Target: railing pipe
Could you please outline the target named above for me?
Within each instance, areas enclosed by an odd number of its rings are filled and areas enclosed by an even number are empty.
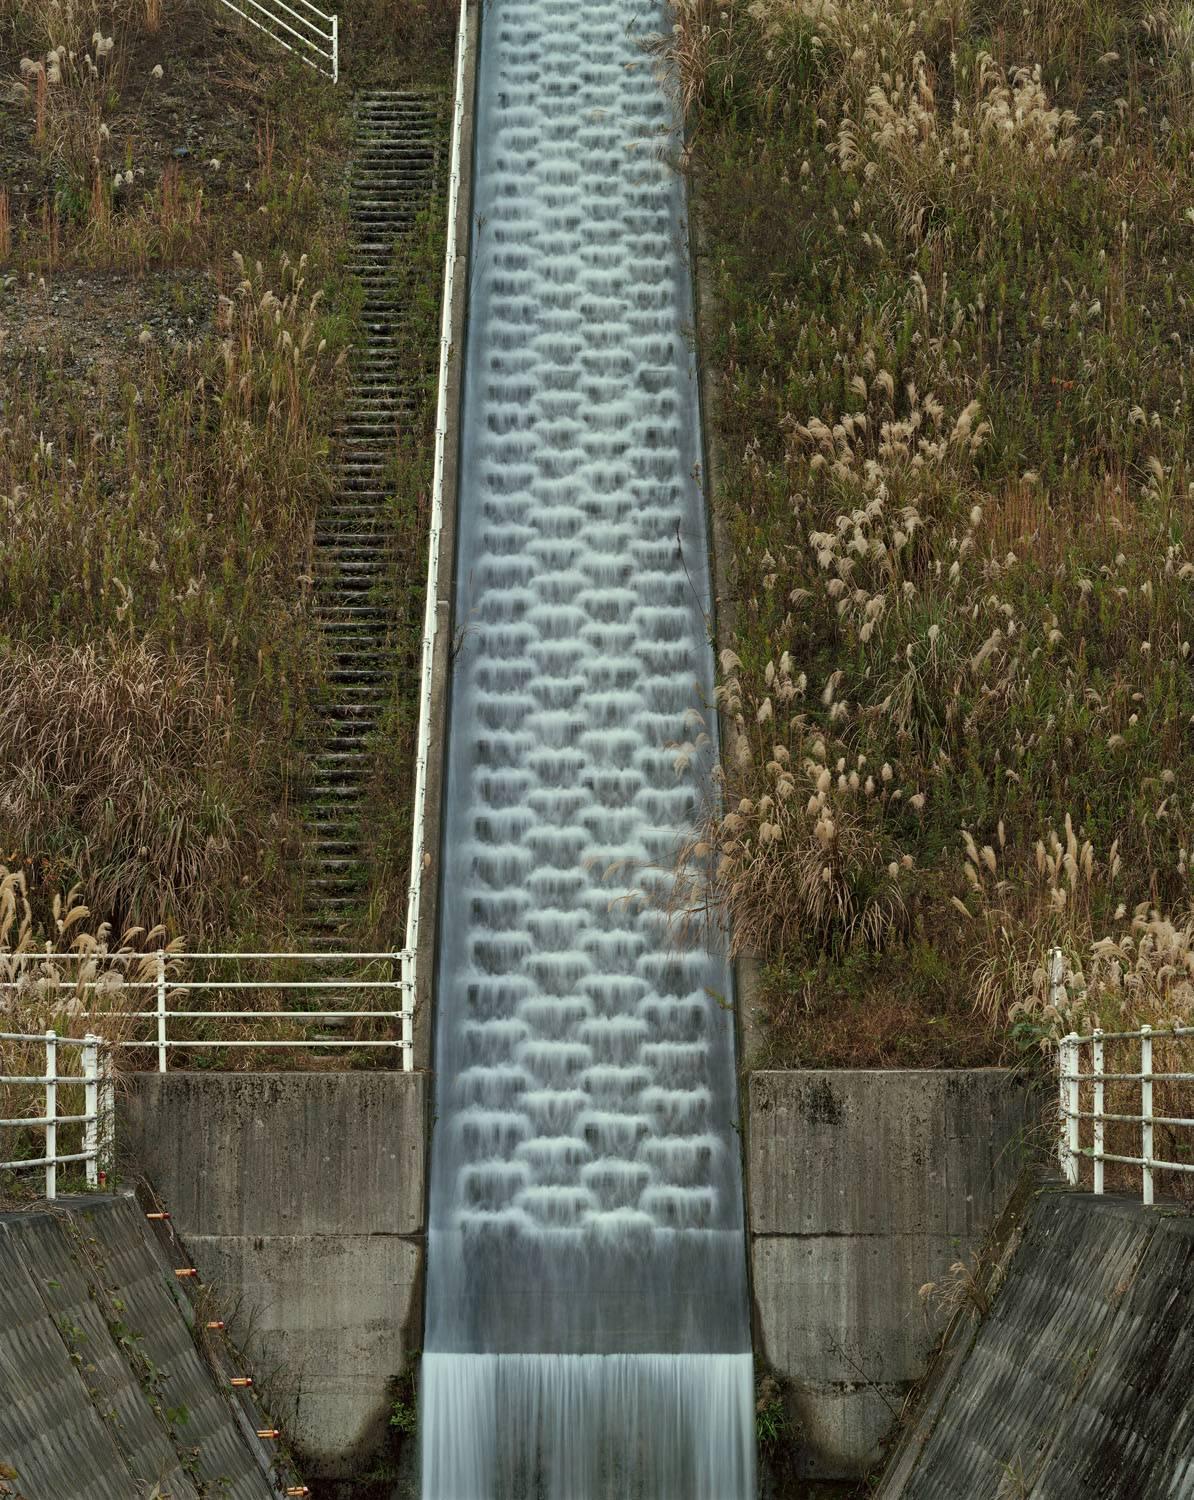
[[[324,12],[317,7],[308,0],[295,0],[295,3],[300,5],[305,9],[311,12],[322,20],[332,25],[337,21],[338,17]]]
[[[182,1047],[217,1049],[230,1046],[351,1048],[382,1046],[402,1052],[401,1068],[413,1067],[413,995],[407,976],[410,954],[405,950],[361,955],[322,952],[316,955],[260,954],[193,955],[199,961],[220,959],[229,963],[249,957],[275,964],[307,956],[343,964],[351,958],[389,966],[388,977],[367,978],[341,974],[318,979],[170,979],[169,964],[185,956],[160,949],[147,954],[119,955],[126,962],[134,958],[149,968],[149,977],[122,985],[123,993],[152,991],[154,1008],[89,1010],[86,1016],[87,1027],[110,1020],[146,1022],[144,1034],[109,1043],[89,1030],[85,1038],[57,1038],[58,1047],[79,1047],[86,1055],[81,1073],[55,1077],[55,1083],[84,1083],[106,1077],[114,1047],[155,1050],[158,1071],[168,1071],[170,1052]],[[172,1021],[218,1020],[241,1023],[246,1029],[264,1021],[288,1021],[298,1036],[226,1039],[213,1037],[183,1041],[173,1034]],[[291,1009],[239,1009],[231,1007],[200,1009],[184,1005],[173,1009],[172,1002],[191,994],[255,991],[292,992],[296,1003]],[[384,1026],[387,1039],[380,1041],[306,1036],[301,1033],[324,1022],[370,1021]],[[113,955],[36,953],[27,956],[34,963],[54,960],[103,965]],[[57,982],[60,988],[74,992],[85,984],[103,995],[107,972],[86,980]],[[44,1044],[44,1034],[0,1033],[0,1040]],[[341,1002],[333,1007],[308,1006],[307,997],[318,998],[323,991]],[[29,1084],[29,1075],[0,1076],[0,1083]],[[101,1153],[101,1131],[87,1149]],[[58,1124],[84,1120],[58,1115]],[[353,991],[369,991],[357,1002]],[[36,1081],[44,1086],[47,1077],[39,1073]],[[101,1093],[110,1096],[110,1078]],[[89,1097],[88,1114],[95,1114]],[[27,1115],[20,1123],[34,1123]],[[101,1098],[100,1116],[106,1111]]]
[[[252,5],[255,10],[267,16],[274,25],[281,28],[297,41],[320,56],[329,56],[310,37],[301,32],[297,31],[271,9],[257,0],[244,0],[247,4]],[[314,23],[305,18],[295,16],[304,25],[316,29]],[[289,7],[284,4],[284,0],[272,0],[279,8],[289,11]],[[324,34],[320,33],[321,40],[329,40]],[[284,45],[279,37],[275,36],[275,40]],[[240,12],[247,19],[251,19],[246,13]]]
[[[321,67],[318,61],[302,52],[284,40],[273,30],[251,16],[231,0],[220,0],[224,5],[251,25],[271,38],[275,43],[296,56],[305,64],[329,77],[327,69]],[[302,37],[264,7],[251,0],[247,0],[280,26],[306,43],[315,53],[317,58],[330,58],[330,54],[318,48],[306,38]]]
[[[269,4],[258,4],[256,0],[249,0],[256,8],[272,15],[272,9],[282,10],[292,17],[302,26],[309,28],[321,42],[331,43],[332,33],[330,22],[327,28],[321,28],[315,21],[295,10],[284,0],[269,0]],[[299,33],[301,39],[312,45],[309,38]],[[330,52],[325,54],[319,51],[330,58]],[[287,24],[279,21],[281,25]]]
[[[176,1019],[291,1019],[304,1022],[328,1019],[399,1019],[402,1014],[401,1010],[357,1010],[353,1011],[305,1010],[174,1010],[166,1010],[166,1017]],[[156,1009],[152,1011],[97,1013],[92,1019],[154,1019],[160,1014]],[[172,1047],[177,1044],[171,1039],[167,1045]]]

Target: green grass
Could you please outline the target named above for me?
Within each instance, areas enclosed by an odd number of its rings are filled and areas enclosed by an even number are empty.
[[[707,284],[702,347],[716,390],[711,418],[722,474],[715,500],[731,537],[733,650],[723,673],[728,821],[714,821],[697,848],[714,850],[716,891],[734,916],[741,946],[765,955],[773,1060],[867,1060],[826,1012],[868,1019],[874,1060],[998,1058],[1003,1022],[1017,1002],[1043,1006],[1043,954],[1056,941],[1068,952],[1075,1007],[1169,1015],[1189,1006],[1186,970],[1194,689],[1187,660],[1194,628],[1187,362],[1194,303],[1191,49],[1180,18],[1129,4],[874,6],[790,0],[769,6],[682,4],[676,46],[685,79]],[[818,1024],[795,1002],[811,986]],[[1138,974],[1141,987],[1126,997],[1123,972]]]

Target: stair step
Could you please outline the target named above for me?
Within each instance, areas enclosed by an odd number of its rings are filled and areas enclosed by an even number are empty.
[[[428,396],[402,345],[413,322],[413,290],[393,264],[394,248],[406,238],[431,204],[441,166],[444,117],[439,97],[407,90],[374,90],[356,101],[356,153],[348,191],[352,242],[347,265],[363,287],[360,343],[350,362],[347,410],[337,432],[336,494],[319,511],[315,523],[316,611],[325,653],[329,693],[303,794],[305,822],[311,842],[304,906],[307,940],[322,951],[338,945],[339,935],[367,906],[369,873],[363,855],[363,822],[369,815],[366,792],[379,763],[377,736],[402,658],[391,642],[400,603],[390,582],[396,551],[393,486],[388,483],[400,433],[424,424]]]

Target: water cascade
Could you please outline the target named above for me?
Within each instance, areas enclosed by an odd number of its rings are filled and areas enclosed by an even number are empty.
[[[426,1340],[421,1374],[423,1500],[749,1500],[754,1491],[754,1421],[728,968],[722,958],[677,942],[665,913],[674,851],[694,818],[712,771],[710,601],[697,379],[686,333],[693,317],[682,182],[665,158],[677,149],[675,113],[642,41],[665,26],[665,6],[649,0],[492,0],[484,9],[478,85],[473,246],[464,396],[454,664],[445,816]]]

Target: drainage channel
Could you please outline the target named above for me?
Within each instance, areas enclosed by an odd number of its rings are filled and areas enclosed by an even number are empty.
[[[676,851],[713,787],[711,605],[696,369],[686,336],[693,320],[683,182],[672,168],[679,123],[644,44],[670,22],[662,0],[491,0],[482,12],[454,606],[455,640],[443,828],[426,1326],[421,1367],[423,1500],[749,1500],[754,1491],[754,1408],[728,967],[722,955],[678,943],[667,916]]]
[[[366,792],[377,765],[376,738],[392,692],[393,652],[389,637],[398,604],[393,583],[395,540],[390,479],[398,435],[417,418],[419,397],[412,384],[404,336],[408,295],[394,252],[431,203],[435,189],[439,136],[439,100],[423,93],[374,91],[364,95],[357,108],[357,149],[350,204],[355,241],[349,267],[365,288],[361,319],[365,341],[353,360],[348,413],[341,435],[337,493],[321,511],[316,522],[316,601],[332,689],[307,791],[312,848],[305,894],[305,927],[316,946],[340,945],[345,930],[361,917],[368,895],[362,824]]]

